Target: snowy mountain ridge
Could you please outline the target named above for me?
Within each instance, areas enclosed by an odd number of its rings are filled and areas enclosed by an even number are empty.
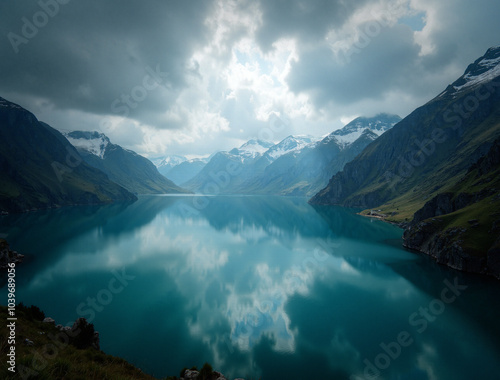
[[[239,147],[240,148],[235,148],[228,152],[228,153],[233,155],[240,156],[242,160],[254,159],[261,156],[275,144],[264,140],[256,139],[251,139]]]
[[[162,167],[167,166],[173,167],[179,164],[188,160],[186,157],[178,155],[169,155],[152,160],[156,167],[158,168]]]
[[[484,83],[489,82],[494,78],[500,76],[500,45],[488,49],[484,56],[478,59],[467,67],[464,74],[443,92],[440,96],[452,91],[457,93],[470,88],[474,88]]]
[[[10,102],[5,99],[1,97],[0,98],[0,107],[2,107],[10,109],[16,109],[21,110],[24,109],[20,106],[14,103]]]
[[[393,115],[382,113],[372,117],[358,117],[340,129],[333,132],[325,138],[322,142],[325,143],[335,140],[341,148],[343,148],[359,139],[364,132],[368,130],[374,133],[378,136],[382,135],[386,131],[393,127],[397,123],[402,119],[397,115]]]
[[[317,142],[319,139],[312,136],[306,135],[290,135],[283,140],[277,144],[271,147],[265,154],[267,156],[272,160],[275,160],[280,157],[291,152],[300,150]]]

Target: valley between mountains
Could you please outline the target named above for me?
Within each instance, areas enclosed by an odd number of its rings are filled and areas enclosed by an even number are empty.
[[[140,194],[271,195],[308,197],[312,206],[339,205],[364,209],[363,214],[378,217],[405,227],[404,246],[432,256],[439,262],[460,270],[500,277],[500,139],[500,47],[493,47],[468,67],[463,75],[434,98],[402,119],[396,115],[381,113],[372,117],[359,117],[327,136],[293,135],[277,142],[254,139],[229,151],[215,152],[210,156],[191,159],[180,156],[156,157],[153,161],[113,143],[104,133],[58,129],[41,122],[30,111],[0,97],[0,212],[4,214],[74,205],[96,204],[123,201],[133,202]]]

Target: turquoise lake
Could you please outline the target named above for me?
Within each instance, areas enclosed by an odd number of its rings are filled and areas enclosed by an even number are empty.
[[[25,262],[17,266],[17,301],[38,306],[58,323],[67,324],[79,317],[86,317],[100,333],[101,349],[107,353],[124,358],[143,370],[158,377],[177,375],[183,367],[200,366],[207,362],[230,379],[241,377],[247,379],[412,379],[419,380],[500,379],[500,282],[493,279],[461,273],[436,264],[430,258],[402,249],[402,230],[392,225],[356,215],[356,211],[337,207],[310,206],[305,198],[247,197],[143,196],[136,203],[86,207],[75,207],[0,217],[0,234],[8,240],[12,248],[26,255]],[[6,278],[2,278],[2,305],[6,304]]]

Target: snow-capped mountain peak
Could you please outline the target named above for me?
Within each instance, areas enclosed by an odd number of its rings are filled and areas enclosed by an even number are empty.
[[[383,113],[372,117],[358,117],[340,129],[333,132],[322,141],[329,142],[336,138],[339,145],[344,146],[352,143],[361,137],[361,136],[365,130],[369,130],[379,136],[399,122],[402,119],[397,115],[392,115]]]
[[[302,149],[308,145],[317,142],[315,141],[319,140],[311,136],[303,135],[298,135],[296,136],[290,135],[277,144],[273,146],[266,152],[266,156],[267,156],[273,160],[277,159],[279,157],[294,151]]]
[[[95,132],[87,131],[71,131],[73,132],[62,131],[62,133],[74,147],[85,150],[92,154],[96,155],[102,159],[104,156],[107,147],[110,143],[109,138],[105,135],[101,133],[94,131]]]
[[[270,142],[258,139],[251,139],[242,145],[238,148],[234,148],[228,153],[239,156],[242,160],[253,159],[263,155],[268,149],[274,145],[272,142]]]
[[[254,152],[262,154],[266,152],[268,149],[274,145],[272,142],[270,142],[258,139],[251,139],[238,148],[240,152],[244,151],[249,152]]]
[[[467,89],[476,87],[497,77],[500,76],[500,46],[489,48],[483,57],[478,59],[473,63],[468,66],[463,76],[453,83],[447,90],[451,89],[452,91],[457,92]]]
[[[186,157],[177,155],[168,155],[170,156],[161,157],[156,159],[152,161],[157,168],[166,167],[168,167],[167,166],[172,168],[188,160]]]

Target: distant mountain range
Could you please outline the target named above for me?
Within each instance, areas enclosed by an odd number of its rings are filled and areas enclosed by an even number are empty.
[[[179,187],[160,173],[152,162],[146,158],[130,150],[125,149],[118,145],[111,143],[108,137],[101,133],[96,132],[76,131],[62,133],[77,150],[85,162],[107,174],[110,179],[135,194],[153,194],[176,193],[186,193],[187,191]]]
[[[182,156],[176,155],[171,155],[167,156],[152,160],[152,161],[162,175],[166,176],[169,171],[176,166],[188,160],[187,158]]]
[[[312,195],[326,185],[330,177],[343,168],[345,164],[351,160],[380,135],[394,126],[401,118],[396,115],[380,114],[371,118],[359,117],[341,129],[322,139],[318,139],[311,136],[289,136],[277,144],[260,140],[251,140],[239,147],[227,152],[220,152],[214,155],[208,163],[191,179],[180,185],[195,192],[207,194],[217,193],[230,194],[263,194],[296,195],[300,196]],[[218,174],[226,173],[228,165],[237,168],[238,175],[232,175],[220,186],[214,186],[214,179]]]
[[[201,158],[189,159],[185,157],[176,155],[172,155],[158,159],[153,161],[160,173],[172,181],[176,184],[181,184],[187,182],[198,174],[208,162],[210,158]]]
[[[500,46],[490,49],[467,68],[464,74],[435,98],[416,110],[368,146],[341,171],[332,177],[327,186],[311,199],[311,204],[331,204],[376,209],[376,214],[390,220],[406,223],[408,230],[405,235],[407,246],[422,251],[455,268],[480,273],[491,273],[500,278],[500,211],[498,157],[495,141],[500,137]],[[485,162],[496,162],[487,170],[477,171]]]
[[[21,212],[30,210],[81,204],[95,204],[120,200],[136,200],[133,194],[109,179],[107,175],[84,162],[78,152],[61,133],[44,123],[39,122],[33,114],[16,104],[0,98],[0,212]]]

